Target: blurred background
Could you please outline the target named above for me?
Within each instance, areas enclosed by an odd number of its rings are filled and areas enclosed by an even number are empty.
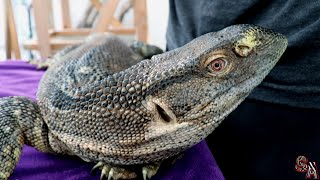
[[[11,59],[20,59],[24,60],[35,59],[43,59],[53,54],[58,50],[67,45],[81,42],[85,37],[94,32],[114,33],[126,39],[138,39],[158,46],[165,50],[165,34],[167,25],[168,13],[168,1],[142,0],[46,0],[1,0],[0,7],[0,60]],[[17,43],[19,47],[20,57],[16,57],[15,52],[15,38],[12,34],[12,21],[15,27]],[[12,57],[6,57],[6,46],[10,46],[11,52]]]

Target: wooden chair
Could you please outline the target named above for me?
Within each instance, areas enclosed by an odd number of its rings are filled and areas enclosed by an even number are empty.
[[[93,28],[72,28],[71,25],[69,9],[69,0],[60,0],[62,8],[62,14],[63,30],[54,30],[50,25],[48,20],[50,16],[50,4],[49,0],[33,0],[34,15],[37,34],[37,40],[31,40],[24,43],[24,48],[32,50],[39,50],[41,58],[45,58],[51,55],[55,51],[60,49],[68,45],[76,44],[80,43],[83,39],[68,39],[54,38],[60,36],[86,36],[90,34],[97,33],[110,33],[128,35],[136,35],[136,39],[142,41],[146,42],[148,37],[147,32],[147,21],[146,0],[133,0],[134,20],[134,27],[132,28],[124,27],[119,21],[114,18],[114,14],[118,5],[120,0],[108,0],[104,3],[102,3],[98,0],[91,0],[91,3],[98,9],[99,13],[97,21]]]
[[[4,37],[5,41],[6,57],[8,60],[12,58],[12,51],[16,59],[21,59],[20,49],[19,46],[17,33],[14,19],[13,10],[11,0],[2,0],[3,4],[3,8],[4,26]]]

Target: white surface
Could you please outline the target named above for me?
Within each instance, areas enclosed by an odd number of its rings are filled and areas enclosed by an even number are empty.
[[[165,49],[166,44],[165,37],[165,36],[167,25],[169,10],[169,5],[168,0],[148,0],[147,3],[148,16],[149,34],[149,43],[152,44],[156,45],[163,49]]]

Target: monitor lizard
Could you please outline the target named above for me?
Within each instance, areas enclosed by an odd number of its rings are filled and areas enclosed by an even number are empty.
[[[156,173],[162,161],[179,154],[202,140],[216,128],[228,114],[234,110],[265,77],[277,62],[287,47],[287,39],[282,35],[261,27],[241,24],[228,27],[220,31],[208,33],[197,38],[177,49],[152,56],[160,51],[155,47],[141,43],[136,46],[130,46],[114,36],[97,36],[90,38],[82,44],[70,47],[62,51],[52,58],[49,68],[41,79],[37,95],[37,103],[25,97],[6,97],[0,99],[0,179],[8,179],[19,159],[23,144],[30,145],[43,152],[73,155],[77,156],[86,161],[98,163],[93,169],[102,169],[101,178],[116,179],[127,179],[139,177],[150,178]]]

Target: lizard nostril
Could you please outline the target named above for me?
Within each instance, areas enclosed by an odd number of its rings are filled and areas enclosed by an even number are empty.
[[[170,117],[163,108],[156,104],[156,108],[160,116],[164,121],[168,123],[169,122],[172,120]]]

